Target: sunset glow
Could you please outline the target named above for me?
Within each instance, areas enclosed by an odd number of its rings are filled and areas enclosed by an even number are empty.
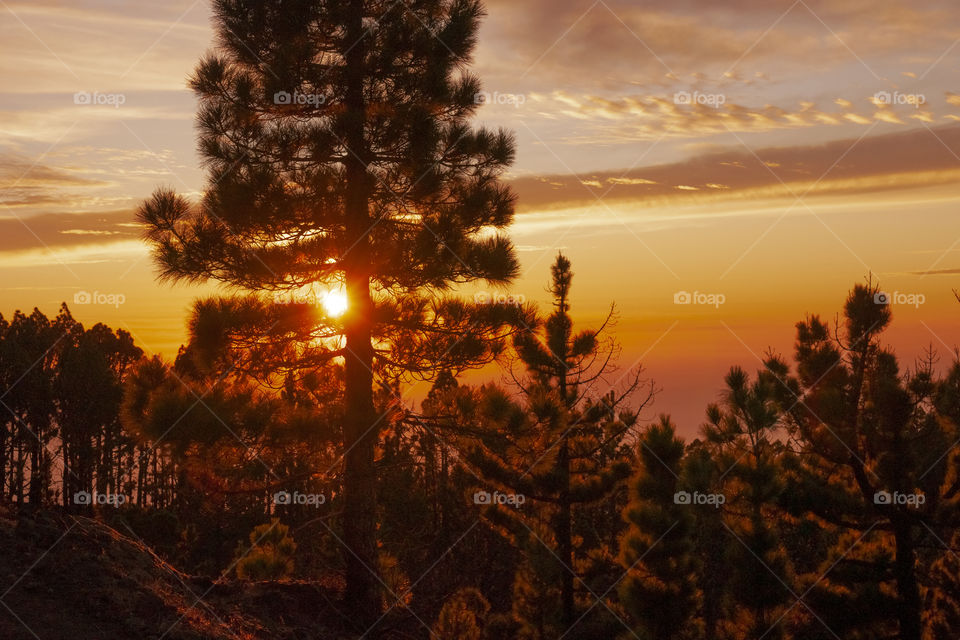
[[[348,301],[345,293],[339,292],[329,292],[322,297],[322,305],[326,313],[334,317],[338,317],[344,314],[348,307]]]

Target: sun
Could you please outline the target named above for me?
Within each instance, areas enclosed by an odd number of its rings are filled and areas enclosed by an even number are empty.
[[[345,293],[341,292],[328,292],[322,299],[322,306],[328,315],[334,317],[338,317],[344,314],[348,306],[348,302]]]

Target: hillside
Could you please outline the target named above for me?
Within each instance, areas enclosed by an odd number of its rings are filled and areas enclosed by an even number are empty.
[[[129,640],[133,638],[148,640],[296,640],[310,638],[356,638],[344,630],[347,621],[329,604],[337,597],[337,584],[301,583],[240,583],[232,581],[213,581],[184,574],[157,556],[148,546],[94,519],[45,512],[19,517],[0,511],[0,576],[4,590],[0,605],[0,638],[12,640]]]

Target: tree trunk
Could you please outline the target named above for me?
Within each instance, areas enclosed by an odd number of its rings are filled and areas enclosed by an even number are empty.
[[[73,468],[72,456],[73,454],[72,449],[69,445],[67,437],[62,435],[61,453],[62,465],[61,479],[62,493],[62,502],[64,507],[68,508],[72,505],[73,487],[73,482],[71,481],[70,474]],[[63,434],[63,430],[61,426],[61,434]]]
[[[921,600],[915,572],[915,551],[909,524],[897,525],[894,531],[896,543],[896,557],[894,563],[894,572],[896,579],[899,600],[898,615],[901,640],[921,640],[922,633],[921,614]]]
[[[137,467],[136,500],[137,507],[143,507],[146,503],[144,499],[144,494],[146,482],[146,478],[149,462],[149,456],[145,447],[138,447],[138,452],[139,458]]]
[[[347,549],[345,554],[347,587],[345,597],[361,623],[365,626],[373,623],[379,615],[380,603],[377,575],[378,567],[376,537],[377,520],[375,451],[379,432],[373,407],[372,374],[366,363],[372,362],[372,351],[369,339],[361,330],[347,335],[347,345],[350,352],[346,358],[345,383],[346,409],[344,423],[344,443],[345,449],[343,483],[344,502],[343,521],[343,536]]]
[[[7,445],[9,439],[8,437],[7,422],[0,422],[0,498],[6,495],[6,474],[8,458]],[[8,433],[13,434],[12,427]]]
[[[558,454],[558,463],[561,476],[561,485],[559,495],[559,524],[557,532],[558,553],[562,563],[561,572],[561,594],[562,622],[565,632],[574,622],[574,570],[572,537],[571,480],[570,456],[568,436],[569,430],[568,421],[564,419],[562,426],[564,430]],[[568,392],[567,377],[569,369],[567,361],[567,347],[569,339],[569,332],[565,332],[560,343],[556,372],[561,403],[565,415],[569,420],[573,403]],[[559,309],[566,314],[567,306],[566,291],[559,298]]]
[[[35,428],[35,437],[30,440],[30,468],[29,501],[32,506],[39,506],[42,500],[44,491],[43,444],[42,439],[45,434],[41,427],[38,424]]]
[[[26,463],[26,457],[25,448],[22,442],[22,435],[21,441],[18,445],[16,455],[16,466],[13,484],[14,482],[15,490],[11,493],[16,496],[18,505],[22,505],[25,500],[24,490],[26,485],[25,475]]]
[[[363,20],[365,3],[361,0],[351,0],[345,35],[345,65],[346,83],[345,143],[349,148],[346,169],[345,225],[349,243],[342,258],[349,307],[344,317],[346,342],[345,369],[344,462],[343,485],[344,500],[343,523],[346,569],[346,600],[360,625],[366,630],[381,614],[378,573],[375,453],[379,432],[373,398],[372,302],[370,289],[369,200],[370,192],[365,132],[366,108],[364,90],[366,47]]]
[[[572,531],[570,497],[570,472],[569,449],[567,440],[565,436],[560,446],[558,462],[561,468],[562,480],[563,485],[560,492],[559,519],[557,534],[558,553],[562,563],[561,572],[562,579],[561,588],[562,622],[564,630],[568,630],[574,621],[574,587]]]

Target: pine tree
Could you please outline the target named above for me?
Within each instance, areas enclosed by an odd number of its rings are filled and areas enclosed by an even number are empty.
[[[847,299],[839,326],[834,329],[814,315],[797,325],[795,376],[780,358],[771,358],[766,365],[776,381],[789,435],[798,451],[784,459],[786,487],[779,502],[792,515],[817,518],[828,553],[814,573],[806,600],[819,615],[803,632],[809,637],[827,637],[858,626],[861,632],[918,640],[922,637],[924,588],[931,565],[943,552],[944,540],[951,540],[957,523],[956,483],[958,456],[951,446],[957,441],[957,415],[951,413],[957,378],[937,379],[931,357],[920,361],[914,371],[902,372],[895,354],[882,345],[881,336],[893,317],[877,286],[872,283],[855,287]]]
[[[235,569],[238,579],[255,581],[276,580],[288,577],[294,572],[294,555],[297,546],[290,534],[290,527],[274,519],[269,523],[263,524],[254,528],[249,535],[249,545],[238,545]]]
[[[433,635],[439,640],[481,640],[483,636],[483,623],[490,610],[490,604],[478,590],[471,588],[459,590],[444,606],[433,629]]]
[[[459,407],[465,425],[477,424],[472,436],[461,439],[464,456],[469,465],[488,481],[533,500],[536,511],[528,513],[526,509],[499,509],[522,526],[510,528],[520,547],[529,550],[531,540],[548,549],[559,585],[560,608],[551,621],[562,634],[577,622],[575,588],[583,578],[582,564],[591,560],[582,535],[574,530],[576,511],[609,499],[631,473],[629,454],[622,444],[636,424],[638,412],[653,398],[653,387],[642,379],[642,368],[627,373],[622,389],[594,397],[590,396],[613,370],[618,347],[605,333],[613,320],[613,310],[601,327],[575,333],[570,312],[570,294],[573,277],[570,260],[560,254],[551,269],[554,312],[544,320],[525,313],[526,328],[513,337],[513,345],[523,373],[511,372],[523,403],[518,403],[499,388],[485,387],[475,392],[474,408]],[[639,401],[635,409],[626,409],[627,400]]]
[[[674,425],[664,415],[659,423],[648,428],[640,439],[639,469],[631,484],[631,502],[623,514],[630,526],[621,543],[621,562],[628,569],[620,587],[620,598],[626,608],[639,623],[644,638],[663,640],[686,637],[691,620],[695,617],[696,589],[694,573],[697,568],[693,538],[694,514],[690,506],[675,498],[685,487],[682,479],[685,447],[683,441],[677,437]]]
[[[375,452],[380,424],[374,403],[375,377],[429,376],[440,367],[455,369],[489,360],[489,339],[505,315],[496,306],[480,309],[440,296],[454,284],[479,280],[501,285],[515,276],[517,265],[510,242],[496,233],[512,220],[514,196],[497,178],[514,157],[514,142],[508,133],[472,129],[467,122],[476,110],[480,82],[466,71],[483,9],[479,0],[351,1],[216,0],[213,5],[219,50],[201,61],[191,83],[200,100],[200,149],[209,170],[209,183],[200,207],[162,189],[140,208],[165,278],[190,281],[214,280],[251,293],[255,298],[221,300],[206,310],[221,317],[219,336],[250,348],[240,365],[308,370],[336,356],[344,358],[343,525],[348,601],[361,625],[375,620],[380,600],[377,577]],[[265,297],[295,293],[316,282],[326,289],[344,286],[349,308],[340,319],[299,305],[271,305]]]
[[[519,385],[548,426],[549,448],[543,452],[550,462],[543,469],[545,483],[556,504],[555,527],[556,553],[566,570],[562,570],[561,591],[562,623],[567,629],[575,622],[573,506],[597,502],[612,491],[616,483],[628,476],[629,466],[623,459],[601,460],[636,421],[637,412],[617,416],[617,406],[641,386],[639,369],[625,392],[617,396],[615,392],[596,403],[586,402],[593,385],[611,371],[613,357],[618,349],[615,343],[604,339],[604,332],[613,319],[613,310],[599,329],[574,332],[570,309],[570,295],[574,273],[570,260],[560,253],[552,266],[550,292],[553,298],[554,312],[538,327],[531,327],[514,338],[515,349],[528,375]],[[641,400],[644,405],[652,398],[652,387],[647,397]]]
[[[726,387],[722,404],[709,406],[707,410],[708,421],[704,433],[716,475],[724,479],[721,490],[724,496],[723,514],[728,514],[723,523],[725,537],[733,536],[727,550],[730,555],[730,595],[737,604],[746,609],[733,623],[740,625],[739,633],[747,637],[766,637],[772,640],[782,636],[782,627],[778,623],[784,616],[780,606],[790,604],[792,576],[789,559],[779,539],[774,508],[784,490],[780,460],[782,452],[778,439],[782,436],[776,378],[763,371],[752,384],[743,368],[733,367],[725,378]]]
[[[9,462],[10,467],[9,494],[19,503],[28,502],[32,505],[39,505],[47,500],[51,477],[51,441],[56,435],[54,410],[53,373],[56,362],[54,353],[63,336],[57,322],[53,322],[36,308],[29,316],[17,311],[5,328],[0,358],[4,368],[2,376],[5,380],[0,402],[5,422],[9,421],[11,431]],[[61,316],[68,313],[64,305],[61,309]]]
[[[63,497],[64,505],[70,505],[77,491],[95,491],[100,494],[123,494],[131,498],[135,492],[130,478],[124,478],[134,465],[124,463],[124,458],[133,463],[135,455],[135,439],[122,429],[119,413],[123,394],[123,380],[143,354],[129,333],[123,330],[114,331],[100,323],[87,330],[67,314],[62,313],[55,321],[65,337],[58,345],[56,367],[54,371],[53,386],[56,397],[56,420],[59,426]]]
[[[0,316],[0,383],[4,389],[0,401],[0,495],[20,503],[26,500],[35,505],[59,499],[65,507],[76,507],[75,493],[83,491],[105,495],[123,493],[128,497],[135,493],[135,477],[142,469],[136,459],[135,440],[123,431],[118,415],[123,391],[123,382],[129,369],[142,355],[129,333],[98,324],[87,330],[73,318],[66,304],[62,304],[58,313],[52,320],[36,309],[28,316],[17,311],[9,323]]]

